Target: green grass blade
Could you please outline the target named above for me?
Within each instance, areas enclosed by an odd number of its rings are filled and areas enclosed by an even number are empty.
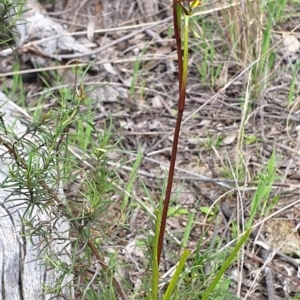
[[[137,58],[134,64],[133,75],[130,86],[130,96],[133,96],[135,92],[136,85],[138,81],[138,77],[140,68],[140,65],[142,61],[143,60],[139,58],[142,58],[146,51],[148,46],[148,43],[143,49],[141,53]]]
[[[194,214],[195,213],[189,213],[188,218],[187,226],[186,227],[183,238],[182,239],[182,248],[186,248],[187,242],[191,232],[193,226]]]
[[[152,267],[152,300],[157,300],[158,291],[159,275],[158,256],[158,244],[160,228],[161,218],[161,213],[158,209],[156,211],[156,212],[155,233],[153,247]]]
[[[178,265],[174,274],[169,284],[165,294],[163,298],[163,300],[169,300],[175,287],[179,278],[180,274],[181,274],[184,267],[186,261],[189,255],[190,251],[186,249],[185,249],[182,255]]]
[[[201,299],[204,300],[208,299],[210,295],[211,294],[223,275],[232,262],[236,257],[238,252],[242,246],[248,238],[250,234],[251,230],[251,228],[249,228],[244,234],[238,242],[234,249],[233,249],[231,253],[224,263],[214,279],[205,292]]]
[[[122,210],[124,210],[127,206],[133,185],[134,184],[138,169],[142,161],[143,157],[143,155],[140,149],[138,151],[137,157],[134,163],[130,176],[129,180],[126,186],[124,195],[121,207]]]

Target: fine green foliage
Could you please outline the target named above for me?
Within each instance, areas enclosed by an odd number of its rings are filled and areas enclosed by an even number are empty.
[[[20,18],[23,12],[24,1],[1,0],[0,3],[0,45],[6,44],[13,39],[14,35],[13,34],[13,27]]]
[[[137,173],[143,158],[143,154],[142,154],[141,150],[138,150],[137,158],[136,159],[133,166],[128,183],[126,184],[125,191],[121,208],[123,211],[127,207],[129,199],[133,185],[136,179]]]
[[[27,130],[20,138],[14,133],[14,129],[1,124],[1,132],[5,132],[5,136],[1,136],[1,141],[10,152],[14,163],[9,165],[9,177],[1,184],[1,188],[8,188],[12,191],[10,197],[21,196],[23,202],[27,202],[27,207],[22,218],[26,229],[26,235],[29,240],[35,235],[42,236],[47,241],[45,248],[51,241],[51,230],[46,230],[51,227],[51,219],[48,223],[42,220],[38,224],[33,211],[37,210],[44,211],[55,208],[57,214],[65,217],[70,221],[72,230],[76,237],[73,241],[72,260],[72,268],[65,268],[63,263],[49,256],[45,257],[45,263],[50,267],[60,272],[62,275],[74,273],[79,263],[81,265],[77,280],[85,278],[87,270],[92,259],[92,254],[96,256],[103,269],[106,278],[104,282],[109,282],[122,294],[121,288],[103,259],[100,250],[95,244],[95,240],[92,236],[93,228],[97,227],[101,218],[106,219],[108,206],[112,203],[111,196],[115,189],[114,183],[115,177],[115,171],[108,169],[106,165],[108,160],[107,153],[115,147],[109,143],[113,134],[111,124],[102,134],[96,131],[91,121],[88,138],[83,135],[84,143],[79,138],[77,132],[71,133],[70,128],[83,128],[83,122],[90,114],[82,113],[81,109],[87,98],[85,91],[81,89],[75,93],[68,89],[62,89],[57,100],[57,107],[45,112],[41,110],[36,110],[34,119],[25,123]],[[61,184],[58,182],[70,183],[74,180],[72,174],[81,173],[84,180],[79,187],[78,202],[70,202],[64,203],[57,194],[55,186]],[[71,152],[75,145],[78,152],[82,146],[85,154],[90,153],[88,157],[82,157],[80,163]],[[61,284],[58,279],[55,287],[45,287],[44,293],[53,293],[59,295],[61,291]],[[84,245],[84,254],[79,261],[77,255],[79,249],[79,245]],[[92,167],[88,170],[83,170],[83,165],[88,159],[88,165]],[[110,293],[114,293],[112,287],[106,286]],[[102,230],[104,230],[105,221],[102,221]],[[26,149],[27,157],[23,154]]]
[[[288,107],[291,107],[295,99],[295,95],[297,95],[297,88],[298,86],[297,81],[297,77],[298,71],[300,67],[300,61],[297,61],[296,64],[291,66],[292,70],[292,77],[289,90],[287,101],[288,103]]]
[[[131,79],[130,90],[130,96],[133,97],[136,90],[136,85],[142,82],[139,81],[139,71],[140,69],[142,64],[140,60],[140,57],[142,57],[146,51],[148,46],[146,45],[143,49],[141,53],[137,58],[134,64],[132,80]]]
[[[215,288],[220,281],[221,278],[224,274],[227,269],[232,263],[236,258],[238,253],[243,245],[247,240],[251,232],[251,229],[248,229],[243,235],[234,248],[229,256],[224,263],[221,268],[217,273],[214,279],[205,292],[202,298],[200,299],[204,300],[208,299]]]
[[[269,160],[265,174],[262,173],[259,177],[259,181],[258,186],[254,194],[252,201],[251,200],[250,214],[249,218],[245,226],[247,229],[251,227],[253,223],[254,217],[264,217],[278,201],[278,197],[275,198],[275,203],[274,200],[269,204],[269,196],[274,182],[276,178],[276,166],[275,161],[276,155],[274,150]]]

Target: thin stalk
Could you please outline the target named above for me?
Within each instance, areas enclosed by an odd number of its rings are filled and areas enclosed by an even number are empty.
[[[159,265],[161,256],[166,223],[167,216],[169,204],[171,196],[174,173],[180,130],[185,103],[186,91],[187,74],[188,62],[188,40],[189,20],[189,16],[185,13],[181,3],[175,0],[173,2],[173,18],[178,60],[179,78],[179,90],[178,111],[174,135],[172,149],[169,171],[166,192],[164,202],[162,215],[159,236],[157,255],[158,267]],[[182,55],[181,44],[181,18],[182,14],[184,17],[184,31],[183,35],[184,39],[184,50]]]

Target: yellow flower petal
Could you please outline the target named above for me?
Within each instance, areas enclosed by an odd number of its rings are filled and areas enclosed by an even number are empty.
[[[202,4],[200,0],[195,0],[190,2],[192,2],[190,5],[191,8],[193,8],[197,7]]]

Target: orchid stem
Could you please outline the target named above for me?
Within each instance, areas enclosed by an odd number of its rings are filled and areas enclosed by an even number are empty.
[[[186,93],[186,89],[188,66],[188,42],[189,34],[188,36],[189,26],[189,17],[182,6],[181,2],[174,0],[173,3],[173,18],[178,60],[179,80],[179,90],[178,111],[174,135],[172,147],[171,157],[168,178],[166,192],[164,201],[163,206],[163,211],[161,217],[159,236],[157,247],[157,262],[159,268],[163,244],[167,216],[171,195],[174,175],[177,151],[179,138],[180,130],[182,119],[185,103]],[[183,54],[181,47],[182,47],[181,42],[181,21],[182,14],[184,17],[184,29],[183,36],[184,40],[183,47]]]

